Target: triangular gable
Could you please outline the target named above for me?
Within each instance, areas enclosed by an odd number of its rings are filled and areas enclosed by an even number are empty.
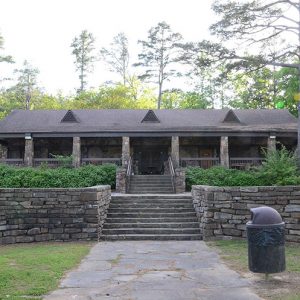
[[[221,122],[226,123],[241,123],[239,119],[236,115],[233,110],[230,109],[227,113],[223,121]]]
[[[160,122],[153,110],[149,110],[141,122],[143,123],[144,122],[158,122],[158,123]]]
[[[61,122],[78,122],[78,120],[75,115],[71,110],[68,110],[64,117],[62,118]]]

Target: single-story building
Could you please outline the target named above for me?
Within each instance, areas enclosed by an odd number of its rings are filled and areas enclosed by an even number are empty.
[[[15,165],[38,166],[45,162],[50,166],[55,166],[58,162],[57,155],[72,156],[75,167],[85,164],[101,164],[109,162],[115,163],[126,167],[131,157],[132,167],[132,174],[162,174],[168,172],[168,157],[171,157],[174,167],[199,166],[203,168],[208,168],[215,165],[221,165],[234,168],[242,168],[252,165],[258,165],[263,159],[263,149],[272,149],[279,142],[291,150],[295,150],[297,146],[297,119],[286,110],[269,110],[265,109],[247,110],[215,109],[173,110],[127,110],[109,109],[105,110],[15,110],[0,122],[0,162]]]

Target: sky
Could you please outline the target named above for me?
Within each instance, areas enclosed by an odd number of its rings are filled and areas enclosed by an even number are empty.
[[[28,60],[30,64],[39,69],[39,85],[43,87],[46,92],[55,94],[60,91],[64,94],[74,93],[79,86],[79,80],[74,67],[74,58],[71,54],[72,50],[70,46],[74,37],[79,35],[81,31],[85,29],[92,33],[96,39],[95,46],[98,52],[101,47],[107,47],[115,35],[122,31],[128,36],[131,64],[137,62],[137,54],[141,48],[136,41],[146,39],[148,30],[159,22],[164,21],[170,25],[173,31],[181,33],[186,41],[199,41],[205,38],[209,38],[209,25],[214,22],[215,17],[211,9],[212,0],[121,0],[1,0],[0,13],[0,32],[4,39],[4,50],[1,54],[12,55],[16,63],[10,66],[1,64],[1,75],[11,75],[13,70],[21,67],[24,60]],[[88,77],[89,87],[96,87],[107,81],[117,79],[107,68],[103,62],[96,62],[94,72]]]

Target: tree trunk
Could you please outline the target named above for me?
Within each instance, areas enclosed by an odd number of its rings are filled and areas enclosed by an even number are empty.
[[[163,82],[159,81],[159,85],[158,100],[158,107],[156,108],[160,109],[161,105],[162,95],[162,83]]]

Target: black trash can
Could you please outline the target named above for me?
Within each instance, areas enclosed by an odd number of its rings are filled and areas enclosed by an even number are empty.
[[[248,259],[250,271],[257,273],[266,273],[264,274],[283,272],[285,269],[285,225],[279,213],[274,209],[270,207],[259,207],[257,208],[250,209],[251,213],[251,221],[247,222],[246,226],[247,230],[248,246]]]

